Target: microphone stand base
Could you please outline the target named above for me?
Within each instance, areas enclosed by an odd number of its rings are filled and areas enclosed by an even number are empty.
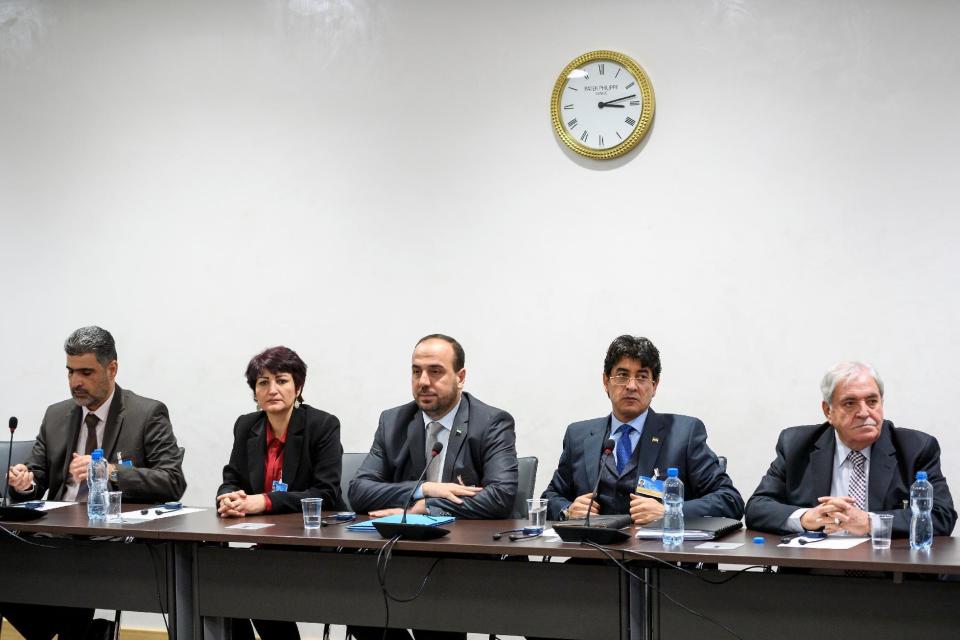
[[[392,538],[398,536],[406,540],[426,541],[436,539],[448,535],[451,531],[436,526],[401,523],[375,522],[374,526],[383,538]]]
[[[565,542],[591,542],[602,545],[616,544],[627,541],[631,537],[629,533],[619,529],[600,527],[555,524],[553,528],[559,537]]]
[[[46,516],[43,510],[21,507],[3,506],[0,509],[0,521],[15,522],[23,522],[35,520]]]

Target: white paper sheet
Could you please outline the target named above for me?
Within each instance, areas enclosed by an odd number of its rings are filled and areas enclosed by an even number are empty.
[[[255,530],[262,529],[274,526],[274,523],[240,523],[238,524],[232,525],[225,527],[228,529],[236,529]]]
[[[148,509],[146,514],[142,513],[141,510],[130,511],[122,513],[123,522],[142,522],[199,512],[205,510],[204,508],[191,508],[185,507],[180,509],[172,511],[164,511],[158,515],[155,508]]]
[[[787,543],[781,543],[777,547],[786,547],[820,549],[826,548],[831,549],[849,549],[871,539],[867,537],[830,536],[825,539],[817,539],[808,541],[806,544],[801,544],[800,540],[805,538],[801,537],[792,539]]]

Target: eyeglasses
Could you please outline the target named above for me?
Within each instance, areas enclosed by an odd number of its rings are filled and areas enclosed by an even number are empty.
[[[610,381],[615,385],[620,386],[626,386],[631,380],[635,381],[639,385],[644,385],[652,382],[652,377],[649,373],[641,372],[638,376],[634,377],[623,375],[618,375],[610,377]]]

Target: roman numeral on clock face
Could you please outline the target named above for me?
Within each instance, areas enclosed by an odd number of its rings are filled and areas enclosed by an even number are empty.
[[[574,118],[567,122],[567,125],[568,129],[575,129],[578,124],[578,122],[576,118]]]
[[[582,142],[586,142],[588,138],[588,131],[584,130],[585,131],[581,134],[580,139]]]
[[[636,124],[636,120],[635,120],[630,117],[625,117],[625,121],[628,125],[632,127]]]

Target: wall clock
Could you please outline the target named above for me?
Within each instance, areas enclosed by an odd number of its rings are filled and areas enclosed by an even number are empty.
[[[599,50],[583,54],[569,63],[560,74],[554,86],[551,102],[551,116],[554,128],[563,143],[575,152],[592,159],[610,159],[623,155],[638,145],[648,132],[654,116],[655,100],[651,82],[639,64],[624,54],[607,50]]]

